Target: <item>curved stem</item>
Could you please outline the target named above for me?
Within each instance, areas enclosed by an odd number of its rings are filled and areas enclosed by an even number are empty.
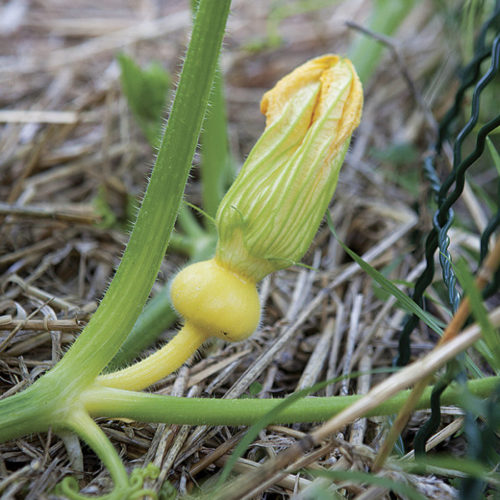
[[[110,500],[127,498],[130,487],[128,476],[124,466],[119,456],[111,442],[100,428],[83,409],[79,409],[71,413],[71,417],[67,423],[67,428],[77,434],[91,447],[101,460],[109,471],[114,483],[114,488],[111,494],[105,496]]]
[[[82,402],[91,415],[112,418],[129,418],[140,421],[159,422],[192,425],[250,425],[284,401],[281,399],[242,399],[182,398],[126,391],[103,387],[95,387],[82,394]],[[293,403],[278,414],[273,423],[319,422],[328,419],[351,405],[364,396],[347,396],[304,398]],[[368,412],[365,416],[384,415],[391,415],[397,412],[404,404],[412,391],[407,390],[401,392]],[[489,396],[500,381],[500,377],[491,377],[467,382],[470,392],[481,397]],[[441,400],[443,405],[458,404],[462,395],[461,387],[452,386],[443,393]],[[424,392],[417,405],[417,409],[428,408],[433,387],[428,387]]]
[[[109,500],[120,500],[123,498],[129,498],[129,494],[134,490],[137,490],[140,485],[131,485],[127,472],[118,454],[109,440],[99,426],[93,421],[85,410],[79,408],[72,412],[64,428],[76,433],[80,437],[93,449],[109,471],[114,484],[113,491],[98,498]],[[89,497],[82,495],[78,492],[78,484],[71,476],[65,478],[58,485],[56,489],[57,493],[62,495],[66,498],[71,498],[77,500],[84,500]]]
[[[83,386],[89,384],[114,356],[132,328],[144,305],[155,279],[165,252],[178,209],[191,164],[215,71],[230,4],[230,0],[201,0],[195,21],[178,88],[157,159],[146,193],[123,258],[114,278],[100,306],[83,332],[53,371],[60,377],[71,380]]]
[[[136,390],[141,390],[153,384],[176,370],[207,340],[207,336],[203,331],[187,322],[184,327],[179,331],[175,337],[162,348],[143,360],[121,370],[103,375],[99,376],[96,380],[97,385],[121,389]]]

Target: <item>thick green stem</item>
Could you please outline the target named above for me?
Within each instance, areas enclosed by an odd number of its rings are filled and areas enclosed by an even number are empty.
[[[193,29],[192,37],[186,57],[176,96],[152,176],[125,253],[113,280],[100,306],[83,332],[59,364],[52,370],[59,376],[73,378],[79,377],[82,385],[90,383],[114,356],[132,328],[145,303],[155,279],[171,233],[191,164],[215,71],[230,4],[230,0],[201,0]]]
[[[279,399],[240,399],[236,400],[193,398],[180,398],[127,391],[102,387],[89,389],[83,396],[83,403],[91,415],[112,418],[122,417],[142,421],[192,425],[247,425],[252,424],[283,401]],[[323,421],[338,413],[363,396],[348,396],[305,398],[297,401],[284,409],[276,418],[275,423],[315,422]],[[396,414],[410,395],[410,391],[403,391],[396,396],[381,404],[366,416]],[[500,377],[491,377],[470,381],[468,385],[470,392],[480,397],[487,397],[500,381]],[[452,387],[444,392],[441,401],[443,405],[458,404],[461,393],[460,388]],[[429,408],[432,387],[428,387],[424,392],[416,409]]]
[[[0,443],[8,440],[35,432],[42,432],[46,430],[58,420],[54,414],[53,403],[55,394],[46,391],[42,394],[35,389],[35,385],[27,389],[27,390],[0,401]],[[57,392],[57,387],[53,389],[53,393]]]
[[[59,363],[24,392],[0,402],[0,441],[36,431],[45,431],[51,426],[62,428],[70,419],[70,411],[78,401],[80,391],[92,384],[95,378],[113,357],[133,326],[143,307],[157,274],[166,249],[180,203],[204,116],[221,45],[231,0],[201,0],[178,88],[166,130],[148,188],[122,261],[106,294],[94,316],[77,340]]]

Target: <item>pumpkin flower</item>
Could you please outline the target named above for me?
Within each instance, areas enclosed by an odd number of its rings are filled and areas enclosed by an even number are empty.
[[[260,307],[256,284],[268,274],[300,261],[310,245],[335,190],[340,169],[353,132],[359,123],[363,101],[361,84],[350,61],[334,55],[327,55],[307,62],[282,79],[262,97],[261,110],[266,116],[266,128],[247,159],[234,183],[221,202],[216,217],[218,240],[215,257],[207,261],[195,263],[182,270],[172,282],[171,293],[172,304],[185,321],[183,328],[167,345],[146,359],[128,368],[98,377],[98,384],[132,390],[145,388],[178,368],[211,336],[231,341],[243,340],[252,334],[259,325]]]
[[[279,81],[274,88],[265,94],[261,103],[261,110],[266,116],[266,129],[254,147],[236,180],[222,201],[217,212],[218,242],[215,259],[233,271],[257,281],[272,272],[299,262],[309,247],[335,190],[340,169],[350,142],[351,135],[359,123],[363,101],[361,84],[350,61],[331,54],[307,62]]]

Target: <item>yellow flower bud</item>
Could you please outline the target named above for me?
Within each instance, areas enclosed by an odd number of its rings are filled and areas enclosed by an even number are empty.
[[[274,88],[265,94],[261,103],[261,110],[267,117],[265,131],[252,150],[239,175],[219,206],[216,219],[219,236],[215,259],[222,265],[256,282],[268,274],[300,261],[310,245],[335,190],[339,172],[353,132],[360,120],[363,100],[361,84],[350,61],[334,55],[327,55],[307,62],[279,81]]]

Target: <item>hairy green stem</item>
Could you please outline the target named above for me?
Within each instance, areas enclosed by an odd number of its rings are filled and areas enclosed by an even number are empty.
[[[202,166],[201,170],[203,207],[208,214],[214,217],[223,192],[229,160],[226,117],[221,75],[218,69],[214,77],[210,98],[211,106],[206,112],[204,129],[201,135],[202,149]],[[105,369],[109,371],[121,368],[138,356],[143,350],[151,345],[165,329],[171,326],[177,316],[170,303],[169,286],[165,285],[163,289],[152,299],[146,305],[119,351]],[[172,234],[170,244],[175,250],[180,251],[191,257],[190,262],[208,259],[212,256],[215,248],[215,227],[210,221],[205,225],[206,231],[200,226],[188,207],[181,205],[178,217],[178,224],[187,236]],[[197,12],[198,1],[192,1],[192,11]]]
[[[230,0],[201,0],[199,7],[178,88],[156,163],[140,210],[126,250],[113,280],[100,306],[83,332],[54,370],[60,374],[69,372],[84,379],[83,385],[90,382],[114,356],[132,328],[145,303],[157,274],[169,240],[191,164],[215,71],[230,4]]]
[[[56,396],[57,387],[54,388],[53,395],[48,390],[42,395],[36,391],[35,386],[34,385],[22,392],[9,397],[0,402],[0,442],[19,437],[34,432],[42,432],[47,430],[58,419],[54,415],[54,410],[52,406],[53,397]]]
[[[250,425],[281,403],[283,399],[240,399],[236,400],[203,398],[180,398],[120,390],[102,387],[89,389],[83,396],[83,403],[91,415],[112,418],[122,417],[142,421],[192,425]],[[275,423],[315,422],[323,421],[338,413],[362,397],[357,395],[347,396],[309,398],[301,399],[287,407],[276,418]],[[366,416],[395,414],[402,406],[412,391],[402,391],[370,412]],[[480,397],[487,397],[500,381],[500,377],[491,377],[467,382],[470,392]],[[452,386],[445,391],[441,399],[443,405],[458,404],[461,393],[460,387]],[[429,407],[432,387],[428,387],[419,400],[418,409]]]

